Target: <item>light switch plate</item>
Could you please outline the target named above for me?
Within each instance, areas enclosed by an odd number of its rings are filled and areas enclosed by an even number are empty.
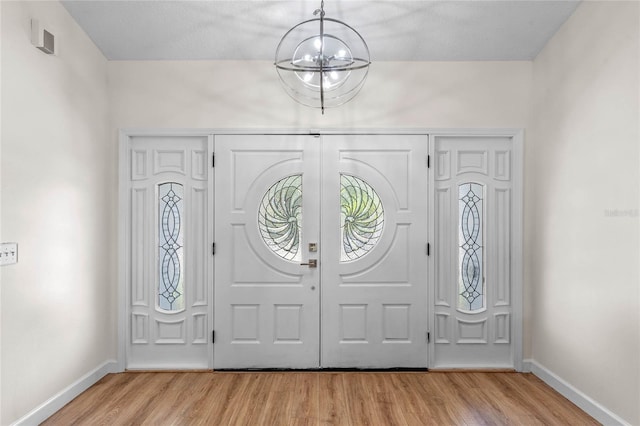
[[[0,266],[8,265],[17,263],[18,259],[18,243],[2,243],[0,247]]]

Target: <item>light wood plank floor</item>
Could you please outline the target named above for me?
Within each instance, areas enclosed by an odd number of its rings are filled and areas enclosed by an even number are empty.
[[[596,421],[531,374],[481,372],[190,372],[124,373],[108,375],[47,420],[43,425],[335,425],[562,425],[598,425]]]

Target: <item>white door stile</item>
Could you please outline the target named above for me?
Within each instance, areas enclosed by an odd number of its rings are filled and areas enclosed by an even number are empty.
[[[209,295],[208,303],[211,308],[208,320],[208,327],[207,331],[209,340],[208,349],[208,369],[213,369],[214,363],[214,338],[213,334],[215,329],[214,314],[215,287],[214,283],[215,271],[215,265],[213,249],[213,244],[215,244],[215,194],[214,151],[214,143],[215,137],[213,134],[207,135],[207,156],[209,171],[207,184],[209,189],[207,212],[208,242],[211,247],[211,251],[209,252],[207,268],[208,273],[207,278],[208,295]]]
[[[428,320],[429,339],[427,353],[428,351],[428,368],[432,369],[434,366],[435,348],[434,341],[435,319],[434,312],[435,289],[433,284],[435,281],[435,247],[435,225],[434,215],[435,193],[433,185],[435,175],[434,170],[435,170],[434,163],[435,156],[434,139],[433,135],[428,134],[428,158],[429,166],[427,172],[428,187],[427,192],[427,233],[428,237],[427,242],[429,250],[429,255],[427,259],[428,268],[427,279],[428,284],[427,299],[427,306],[429,311]]]

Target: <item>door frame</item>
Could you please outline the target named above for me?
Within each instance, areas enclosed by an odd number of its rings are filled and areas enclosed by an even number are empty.
[[[130,215],[131,205],[129,172],[131,159],[130,152],[132,138],[139,137],[207,137],[207,158],[212,158],[213,136],[210,131],[180,130],[150,130],[144,129],[140,130],[119,130],[118,177],[118,279],[117,303],[118,307],[117,326],[117,372],[126,371],[127,357],[127,351],[129,300],[128,292],[131,267],[131,254],[130,249],[131,233],[131,220]],[[206,218],[207,240],[213,241],[213,211],[214,206],[212,197],[208,197]],[[213,272],[213,256],[208,256],[206,281],[210,282]],[[213,350],[213,345],[209,344],[207,348],[207,360],[208,368],[212,370]],[[208,192],[213,186],[213,173],[209,172],[207,179]],[[213,292],[209,291],[207,297],[207,302],[212,310]],[[213,318],[209,315],[207,326],[210,331],[213,327]]]
[[[512,346],[512,366],[518,372],[523,372],[523,250],[524,236],[523,232],[524,206],[523,182],[524,170],[524,130],[512,129],[500,129],[496,130],[484,129],[482,130],[456,130],[438,131],[429,133],[429,154],[431,158],[435,158],[435,139],[439,137],[467,137],[471,138],[502,137],[510,138],[512,146],[512,184],[513,192],[511,216],[512,231],[511,238],[511,266],[510,273],[513,323],[510,330]],[[435,268],[435,256],[429,256],[428,280],[430,287],[428,291],[429,295],[428,307],[429,311],[429,330],[435,330]],[[435,167],[430,167],[428,171],[429,175],[428,226],[429,239],[436,235],[435,210],[435,192],[433,188],[435,181]],[[429,369],[434,368],[435,358],[435,338],[432,338],[428,346],[429,356]]]
[[[127,312],[127,292],[129,272],[131,268],[129,244],[131,225],[129,215],[131,204],[129,194],[130,144],[131,138],[139,136],[154,137],[181,136],[208,137],[207,156],[212,159],[215,135],[246,134],[265,135],[293,135],[297,134],[326,135],[334,134],[347,135],[427,135],[429,155],[434,158],[434,136],[477,136],[482,137],[499,136],[511,138],[513,145],[513,184],[514,192],[512,216],[513,224],[512,257],[512,268],[511,275],[513,303],[513,322],[511,331],[513,346],[513,364],[516,371],[523,371],[523,206],[524,131],[518,128],[488,129],[448,129],[426,128],[400,129],[339,129],[335,128],[321,129],[220,129],[213,128],[196,129],[125,128],[119,130],[118,159],[118,214],[117,260],[118,276],[116,297],[117,305],[117,372],[125,371],[126,366]],[[434,330],[434,303],[433,292],[435,279],[434,256],[428,256],[427,261],[428,268],[427,277],[428,292],[427,290],[428,330]],[[434,212],[434,192],[432,188],[435,176],[433,167],[428,168],[427,207],[428,217],[427,230],[428,234],[426,242],[430,242],[435,234]],[[211,242],[214,242],[214,197],[210,196],[208,201],[207,232]],[[213,293],[214,261],[213,256],[208,256],[207,273],[207,280],[211,285],[208,297],[213,310]],[[427,345],[428,368],[431,368],[434,357],[434,338]],[[208,368],[213,369],[213,343],[208,348]],[[209,173],[207,184],[210,189],[214,188],[214,173]],[[213,311],[208,320],[210,329],[214,330]]]

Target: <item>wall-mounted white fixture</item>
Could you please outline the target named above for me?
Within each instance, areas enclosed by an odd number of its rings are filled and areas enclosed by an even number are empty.
[[[2,243],[0,247],[0,266],[6,265],[13,264],[17,263],[18,255],[18,247],[17,243]]]
[[[47,54],[54,54],[55,50],[54,35],[45,29],[41,29],[38,20],[32,18],[31,23],[31,41],[33,45],[39,49]]]

